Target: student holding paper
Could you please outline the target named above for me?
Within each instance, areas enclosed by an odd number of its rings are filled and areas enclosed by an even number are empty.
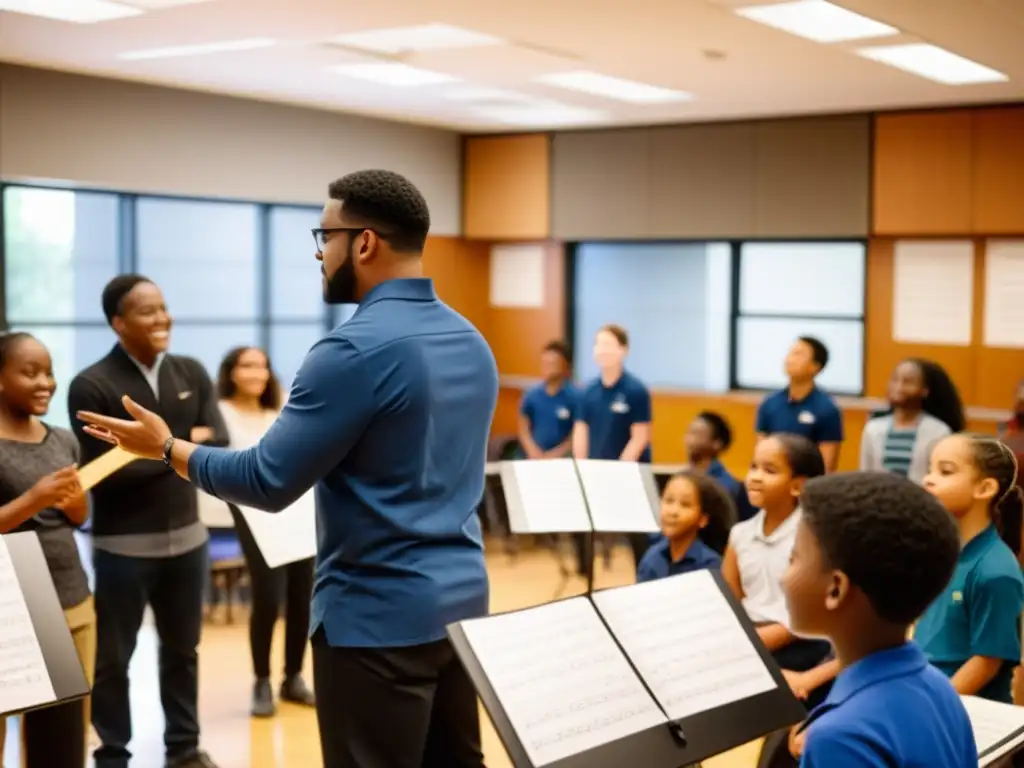
[[[174,435],[159,416],[125,397],[129,420],[85,412],[79,414],[90,434],[144,458],[162,461],[209,493],[230,502],[270,510],[283,510],[316,484],[318,551],[311,624],[316,698],[324,768],[367,768],[379,766],[445,766],[449,768],[482,768],[477,696],[445,632],[448,624],[488,613],[488,586],[477,507],[483,495],[487,441],[499,390],[495,359],[479,331],[437,298],[432,281],[423,277],[422,253],[429,228],[429,212],[422,194],[404,177],[388,171],[359,171],[333,183],[315,236],[326,302],[360,304],[354,316],[314,345],[302,364],[280,416],[256,446],[244,451],[224,451],[196,445]]]
[[[88,682],[92,685],[96,643],[96,626],[93,602],[73,531],[87,519],[88,509],[75,467],[79,459],[79,446],[72,432],[43,423],[56,387],[50,354],[40,342],[27,333],[10,333],[0,336],[0,522],[0,533],[34,531],[38,538]],[[51,768],[84,768],[89,718],[89,698],[27,712],[23,717],[24,765]],[[5,720],[0,717],[0,752],[6,731]]]
[[[252,593],[249,634],[255,678],[251,711],[254,717],[271,717],[276,710],[270,679],[270,656],[273,632],[278,616],[282,594],[285,599],[285,676],[280,688],[281,700],[308,706],[315,706],[315,697],[301,676],[307,643],[313,578],[313,558],[292,562],[275,569],[269,569],[244,518],[235,505],[229,505],[246,561]],[[220,365],[218,379],[219,406],[229,434],[231,449],[246,449],[256,445],[278,417],[280,410],[281,389],[266,354],[256,347],[237,347],[228,352]]]
[[[843,473],[808,481],[801,497],[802,512],[789,565],[783,581],[791,629],[803,636],[827,638],[835,649],[841,671],[824,703],[813,709],[791,739],[791,750],[801,754],[802,768],[845,768],[910,767],[976,768],[978,755],[971,723],[957,692],[941,672],[930,666],[920,647],[906,640],[910,626],[942,591],[953,573],[959,550],[959,536],[950,515],[925,491],[907,479],[886,473]]]

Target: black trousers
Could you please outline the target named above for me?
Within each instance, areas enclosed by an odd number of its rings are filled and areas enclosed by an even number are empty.
[[[314,569],[314,558],[293,562],[274,569],[268,567],[243,516],[231,505],[232,516],[247,565],[251,589],[250,644],[255,678],[268,678],[270,674],[270,657],[273,630],[279,616],[282,598],[285,604],[285,663],[284,672],[286,676],[298,675],[302,669],[308,638]]]
[[[324,768],[484,768],[481,747],[477,695],[448,640],[402,648],[341,648],[328,646],[322,627],[313,636],[314,679]]]
[[[168,759],[195,753],[199,744],[197,650],[201,631],[204,588],[209,570],[206,545],[181,555],[165,558],[139,558],[94,550],[95,604],[97,619],[97,649],[95,681],[92,696],[92,722],[103,745],[95,751],[96,768],[126,768],[131,755],[127,748],[132,733],[128,671],[147,604],[152,608],[159,642],[158,658],[160,697],[165,719],[165,746]]]
[[[24,755],[24,764],[30,768],[41,766],[48,768],[82,768],[86,761],[85,734],[83,701],[79,700],[28,712],[23,715]]]

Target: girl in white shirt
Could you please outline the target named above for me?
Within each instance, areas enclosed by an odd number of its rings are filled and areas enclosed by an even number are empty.
[[[269,717],[275,714],[276,708],[270,680],[270,653],[272,636],[283,594],[285,598],[285,674],[279,693],[282,700],[315,707],[315,696],[301,676],[308,635],[314,563],[312,558],[287,564],[275,569],[268,567],[242,515],[232,504],[231,511],[247,563],[251,587],[250,643],[255,677],[251,712],[254,717]],[[218,380],[219,405],[228,430],[231,449],[245,449],[257,444],[275,420],[280,409],[281,391],[266,354],[255,347],[239,347],[230,351],[221,363]]]

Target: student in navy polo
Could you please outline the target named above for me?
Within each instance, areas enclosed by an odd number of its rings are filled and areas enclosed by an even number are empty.
[[[750,504],[743,483],[734,477],[719,460],[720,455],[727,451],[732,441],[732,432],[729,424],[719,413],[703,410],[691,423],[685,435],[685,444],[687,448],[689,467],[695,471],[704,473],[718,483],[732,499],[739,521],[746,520],[754,516],[758,510]]]
[[[578,395],[570,380],[571,355],[567,345],[560,341],[551,341],[544,348],[541,355],[541,370],[543,382],[528,391],[522,398],[518,422],[518,439],[523,452],[530,459],[565,457],[570,453],[573,427],[576,412]]]
[[[637,568],[637,582],[643,582],[703,569],[718,569],[721,564],[721,556],[728,542],[729,531],[735,520],[736,514],[733,502],[721,486],[708,476],[694,471],[685,471],[670,478],[662,493],[660,505],[660,518],[662,535],[644,554]]]
[[[829,358],[828,349],[819,339],[804,335],[795,341],[785,359],[785,371],[790,383],[787,387],[766,397],[757,410],[756,430],[760,437],[776,433],[788,433],[802,435],[817,444],[825,461],[827,471],[833,471],[837,468],[840,446],[844,437],[841,411],[829,395],[815,386],[815,379],[827,365]]]
[[[581,394],[572,439],[573,457],[647,462],[651,461],[650,437],[651,433],[651,400],[649,390],[640,380],[624,369],[624,363],[629,347],[628,332],[618,325],[606,325],[598,331],[595,338],[594,357],[600,372],[598,377],[585,388]],[[640,560],[649,543],[647,534],[629,536],[636,564]],[[584,567],[593,553],[583,552],[585,537],[576,537],[580,568]],[[606,550],[605,557],[607,563],[611,551]]]
[[[960,538],[950,514],[926,491],[907,479],[888,473],[841,473],[808,480],[801,497],[802,515],[783,585],[792,630],[802,635],[830,639],[842,669],[825,701],[811,711],[804,725],[792,732],[789,748],[800,756],[802,768],[849,768],[910,767],[974,768],[979,762],[971,723],[957,692],[942,673],[930,665],[920,647],[906,639],[910,625],[941,592],[955,570]]]

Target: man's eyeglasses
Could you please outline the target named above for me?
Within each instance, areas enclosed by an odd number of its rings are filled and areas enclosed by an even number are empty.
[[[323,249],[326,245],[329,235],[336,233],[357,233],[367,231],[371,231],[379,236],[377,237],[386,238],[386,235],[371,227],[334,227],[330,228],[315,228],[311,230],[316,246],[318,254],[322,254]]]

